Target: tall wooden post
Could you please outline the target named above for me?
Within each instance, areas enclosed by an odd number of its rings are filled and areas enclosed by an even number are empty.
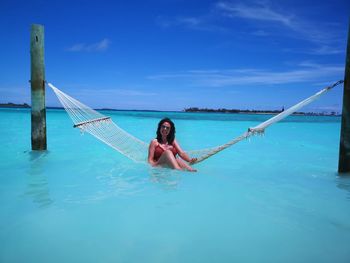
[[[32,150],[47,150],[46,127],[46,119],[45,96],[45,77],[44,54],[44,27],[41,25],[37,25],[33,24],[31,28],[30,52],[31,58],[31,140]]]
[[[350,173],[350,24],[349,26],[348,38],[347,47],[346,64],[345,69],[344,86],[343,97],[343,103],[342,116],[341,124],[340,147],[339,158],[338,173]]]

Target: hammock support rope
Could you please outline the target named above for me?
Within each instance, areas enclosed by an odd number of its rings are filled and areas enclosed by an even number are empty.
[[[254,127],[250,128],[245,132],[241,135],[225,144],[218,146],[214,148],[196,151],[188,152],[193,155],[198,156],[196,163],[198,163],[233,145],[251,136],[256,135],[260,135],[264,134],[266,128],[275,123],[283,119],[307,105],[314,101],[327,92],[337,86],[343,83],[343,80],[339,80],[333,84],[323,89],[311,96],[291,107],[278,114],[264,122]]]
[[[54,86],[50,83],[47,84],[54,92],[74,123],[74,127],[89,133],[116,150],[136,162],[147,162],[147,154],[148,144],[129,134],[112,121],[110,117],[104,115],[94,110],[66,94]],[[283,119],[319,98],[321,96],[333,88],[343,83],[343,80],[339,80],[333,84],[323,89],[311,96],[258,125],[249,129],[241,135],[226,143],[217,147],[193,151],[189,151],[188,154],[192,157],[196,157],[197,161],[194,163],[199,163],[225,149],[253,135],[263,134],[266,128],[275,123]]]

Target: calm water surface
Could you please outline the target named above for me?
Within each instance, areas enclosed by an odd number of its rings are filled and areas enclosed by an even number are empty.
[[[76,130],[65,112],[61,110],[49,110],[47,115],[48,151],[42,153],[30,151],[30,114],[29,110],[1,109],[0,117],[0,262],[350,262],[350,177],[337,175],[340,127],[340,117],[318,117],[292,116],[268,129],[265,136],[243,141],[197,165],[198,173],[179,172],[167,169],[154,169],[142,164],[136,164],[87,134],[82,135]],[[167,116],[174,120],[177,130],[177,138],[184,149],[191,150],[215,146],[231,139],[270,117],[265,115],[141,112],[104,112],[123,128],[137,137],[147,142],[155,136],[155,128],[160,118]]]

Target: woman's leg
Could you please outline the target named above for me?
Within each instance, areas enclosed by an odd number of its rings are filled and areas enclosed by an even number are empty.
[[[174,155],[171,150],[165,150],[159,159],[158,162],[159,165],[166,165],[170,167],[171,168],[181,170],[181,168],[178,163]]]
[[[197,170],[192,168],[192,167],[185,162],[179,158],[176,158],[176,160],[179,165],[182,169],[185,169],[192,172],[196,172]]]

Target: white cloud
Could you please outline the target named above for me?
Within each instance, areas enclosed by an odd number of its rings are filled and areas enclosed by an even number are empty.
[[[151,92],[147,92],[138,90],[126,89],[116,89],[112,90],[105,90],[101,92],[104,92],[116,95],[129,96],[156,96],[157,94],[158,93]]]
[[[88,84],[77,84],[73,84],[65,85],[62,88],[63,92],[75,99],[91,108],[107,108],[124,109],[136,106],[135,109],[146,109],[142,106],[148,104],[144,102],[152,101],[154,97],[159,94],[151,90],[149,91],[142,89],[142,87],[120,87],[116,88],[102,87],[97,88]],[[56,105],[57,98],[53,98],[48,105]]]
[[[230,32],[233,28],[223,25],[223,17],[231,19],[242,19],[253,22],[254,29],[249,33],[255,37],[280,36],[306,41],[314,45],[313,49],[303,50],[298,52],[319,55],[330,55],[345,52],[338,47],[345,41],[343,36],[342,27],[337,23],[332,23],[325,21],[312,21],[308,18],[304,18],[287,8],[287,2],[284,6],[280,3],[281,8],[274,6],[268,1],[241,3],[222,0],[218,2],[205,14],[197,16],[179,16],[171,18],[161,17],[157,17],[157,23],[161,26],[165,28],[176,26],[181,26],[193,30],[217,32]],[[296,52],[296,50],[285,50],[291,52]],[[295,12],[298,9],[294,7]]]
[[[252,31],[252,35],[258,36],[261,37],[269,36],[270,34],[267,32],[263,30],[258,30],[253,32]]]
[[[341,77],[344,72],[344,66],[335,65],[337,66],[329,65],[321,65],[305,62],[300,65],[300,67],[292,70],[284,71],[274,71],[259,69],[241,69],[219,70],[193,70],[189,71],[155,75],[147,77],[150,79],[157,80],[175,79],[178,80],[183,80],[193,86],[216,87],[222,87],[244,85],[267,85],[284,84],[321,81],[329,80],[334,81]]]
[[[193,30],[201,31],[205,31],[220,32],[227,31],[226,29],[220,26],[213,24],[208,16],[199,17],[189,16],[180,16],[172,18],[168,17],[168,18],[160,16],[157,19],[157,24],[164,28],[173,27],[184,27]]]
[[[346,51],[339,48],[327,46],[321,46],[319,47],[314,49],[309,52],[312,54],[321,55],[338,54],[343,53]]]
[[[225,2],[220,2],[216,4],[216,8],[221,12],[221,15],[232,18],[238,18],[260,22],[256,25],[257,29],[261,27],[261,23],[265,22],[265,30],[258,29],[257,31],[253,32],[253,35],[263,35],[268,34],[266,26],[270,23],[281,26],[290,30],[289,32],[293,32],[296,34],[289,34],[291,33],[280,31],[279,33],[274,27],[274,34],[281,34],[289,37],[306,40],[320,46],[313,51],[314,54],[324,55],[325,54],[334,54],[343,52],[337,48],[331,48],[329,45],[339,40],[335,33],[339,31],[339,27],[325,22],[317,22],[317,24],[311,22],[295,14],[289,13],[285,11],[282,12],[272,8],[267,2],[256,4],[248,4]]]
[[[249,6],[242,4],[233,4],[225,2],[220,2],[216,5],[218,9],[223,11],[225,15],[232,17],[238,17],[257,20],[267,21],[271,21],[280,23],[288,27],[293,27],[292,17],[278,12],[265,5],[266,6]]]
[[[95,97],[93,98],[99,97],[110,98],[114,98],[117,100],[121,98],[119,97],[144,97],[155,96],[158,94],[154,92],[147,92],[142,90],[127,88],[123,88],[113,89],[105,88],[99,89],[97,90],[93,88],[89,88],[85,87],[86,88],[80,88],[79,90],[79,94],[82,95],[89,97]]]
[[[75,44],[67,49],[67,51],[74,52],[99,52],[107,50],[111,43],[112,42],[108,39],[106,38],[96,43],[89,44],[87,43],[81,43]]]
[[[202,20],[198,18],[194,17],[181,17],[177,19],[178,22],[189,26],[195,27],[200,25],[201,23],[202,25]]]

